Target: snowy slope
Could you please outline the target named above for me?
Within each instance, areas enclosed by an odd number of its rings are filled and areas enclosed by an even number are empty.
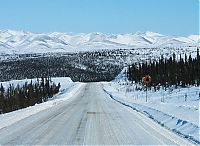
[[[37,53],[58,52],[69,52],[84,51],[88,51],[102,49],[118,49],[122,48],[126,49],[140,47],[168,47],[191,46],[197,46],[199,41],[199,35],[191,35],[187,37],[171,36],[166,36],[158,33],[150,32],[143,32],[145,33],[138,32],[134,34],[114,34],[92,33],[60,33],[56,32],[50,33],[40,33],[42,34],[20,31],[4,30],[0,30],[0,54],[4,53],[7,54],[14,54],[12,53],[21,54]]]
[[[15,111],[3,114],[0,114],[0,129],[1,129],[8,126],[13,124],[23,119],[38,113],[44,110],[48,109],[61,103],[67,100],[68,100],[78,93],[81,88],[83,88],[84,83],[74,82],[68,77],[59,77],[57,78],[52,78],[52,81],[57,84],[60,83],[61,85],[60,92],[53,97],[53,98],[46,102],[39,104]],[[26,82],[30,83],[31,81],[31,79],[26,79],[22,80],[14,80],[6,82],[0,82],[5,88],[8,88],[10,84],[13,84],[15,86],[17,86],[17,84],[22,85]],[[34,82],[38,81],[36,79],[32,79],[33,83]]]

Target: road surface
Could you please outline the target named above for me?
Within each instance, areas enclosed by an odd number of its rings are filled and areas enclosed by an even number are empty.
[[[100,145],[126,145],[130,144],[135,145],[146,145],[144,144],[153,145],[191,145],[190,143],[160,126],[150,119],[139,113],[128,108],[113,100],[103,91],[100,83],[87,83],[79,94],[69,100],[62,103],[51,108],[38,113],[0,130],[0,145],[23,145],[27,144],[36,145],[93,145],[97,144]]]

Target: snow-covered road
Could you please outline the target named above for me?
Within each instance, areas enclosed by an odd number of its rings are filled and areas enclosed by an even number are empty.
[[[190,145],[192,144],[162,127],[150,119],[142,114],[132,110],[111,99],[103,90],[100,83],[88,83],[85,87],[81,89],[82,91],[74,97],[64,102],[53,107],[26,118],[7,127],[0,129],[0,145],[8,144],[9,145],[25,144],[42,145],[44,144],[49,145],[67,145],[65,144],[74,145],[93,144],[104,145],[120,145],[124,144],[141,145],[145,144],[152,145],[160,145],[164,144],[171,145]]]

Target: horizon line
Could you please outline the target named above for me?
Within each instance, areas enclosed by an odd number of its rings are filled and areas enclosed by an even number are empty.
[[[148,31],[150,30],[144,31],[140,31],[123,33],[119,33],[103,32],[98,31],[86,32],[74,32],[58,31],[47,31],[49,32],[43,31],[45,32],[37,31],[32,31],[21,29],[1,29],[0,27],[0,31],[8,31],[23,32],[37,34],[44,34],[59,33],[74,34],[89,34],[96,33],[110,35],[123,35],[128,34],[132,35],[142,33],[140,34],[149,33],[147,32],[151,33],[155,33],[160,35],[169,36],[180,36],[180,37],[182,36],[187,37],[193,35],[195,35],[200,36],[200,33],[198,34],[181,35],[171,34],[165,34],[153,31]]]

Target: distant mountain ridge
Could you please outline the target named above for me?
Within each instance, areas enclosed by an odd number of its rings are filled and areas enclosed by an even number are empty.
[[[38,53],[69,52],[86,51],[90,51],[102,49],[123,49],[140,48],[149,47],[147,48],[156,47],[170,47],[193,46],[198,46],[200,41],[199,35],[191,35],[187,37],[175,36],[170,36],[164,35],[157,33],[148,31],[146,32],[137,32],[133,34],[107,34],[95,32],[96,33],[61,33],[57,32],[49,33],[35,33],[22,31],[4,30],[0,30],[0,54],[21,54]]]

